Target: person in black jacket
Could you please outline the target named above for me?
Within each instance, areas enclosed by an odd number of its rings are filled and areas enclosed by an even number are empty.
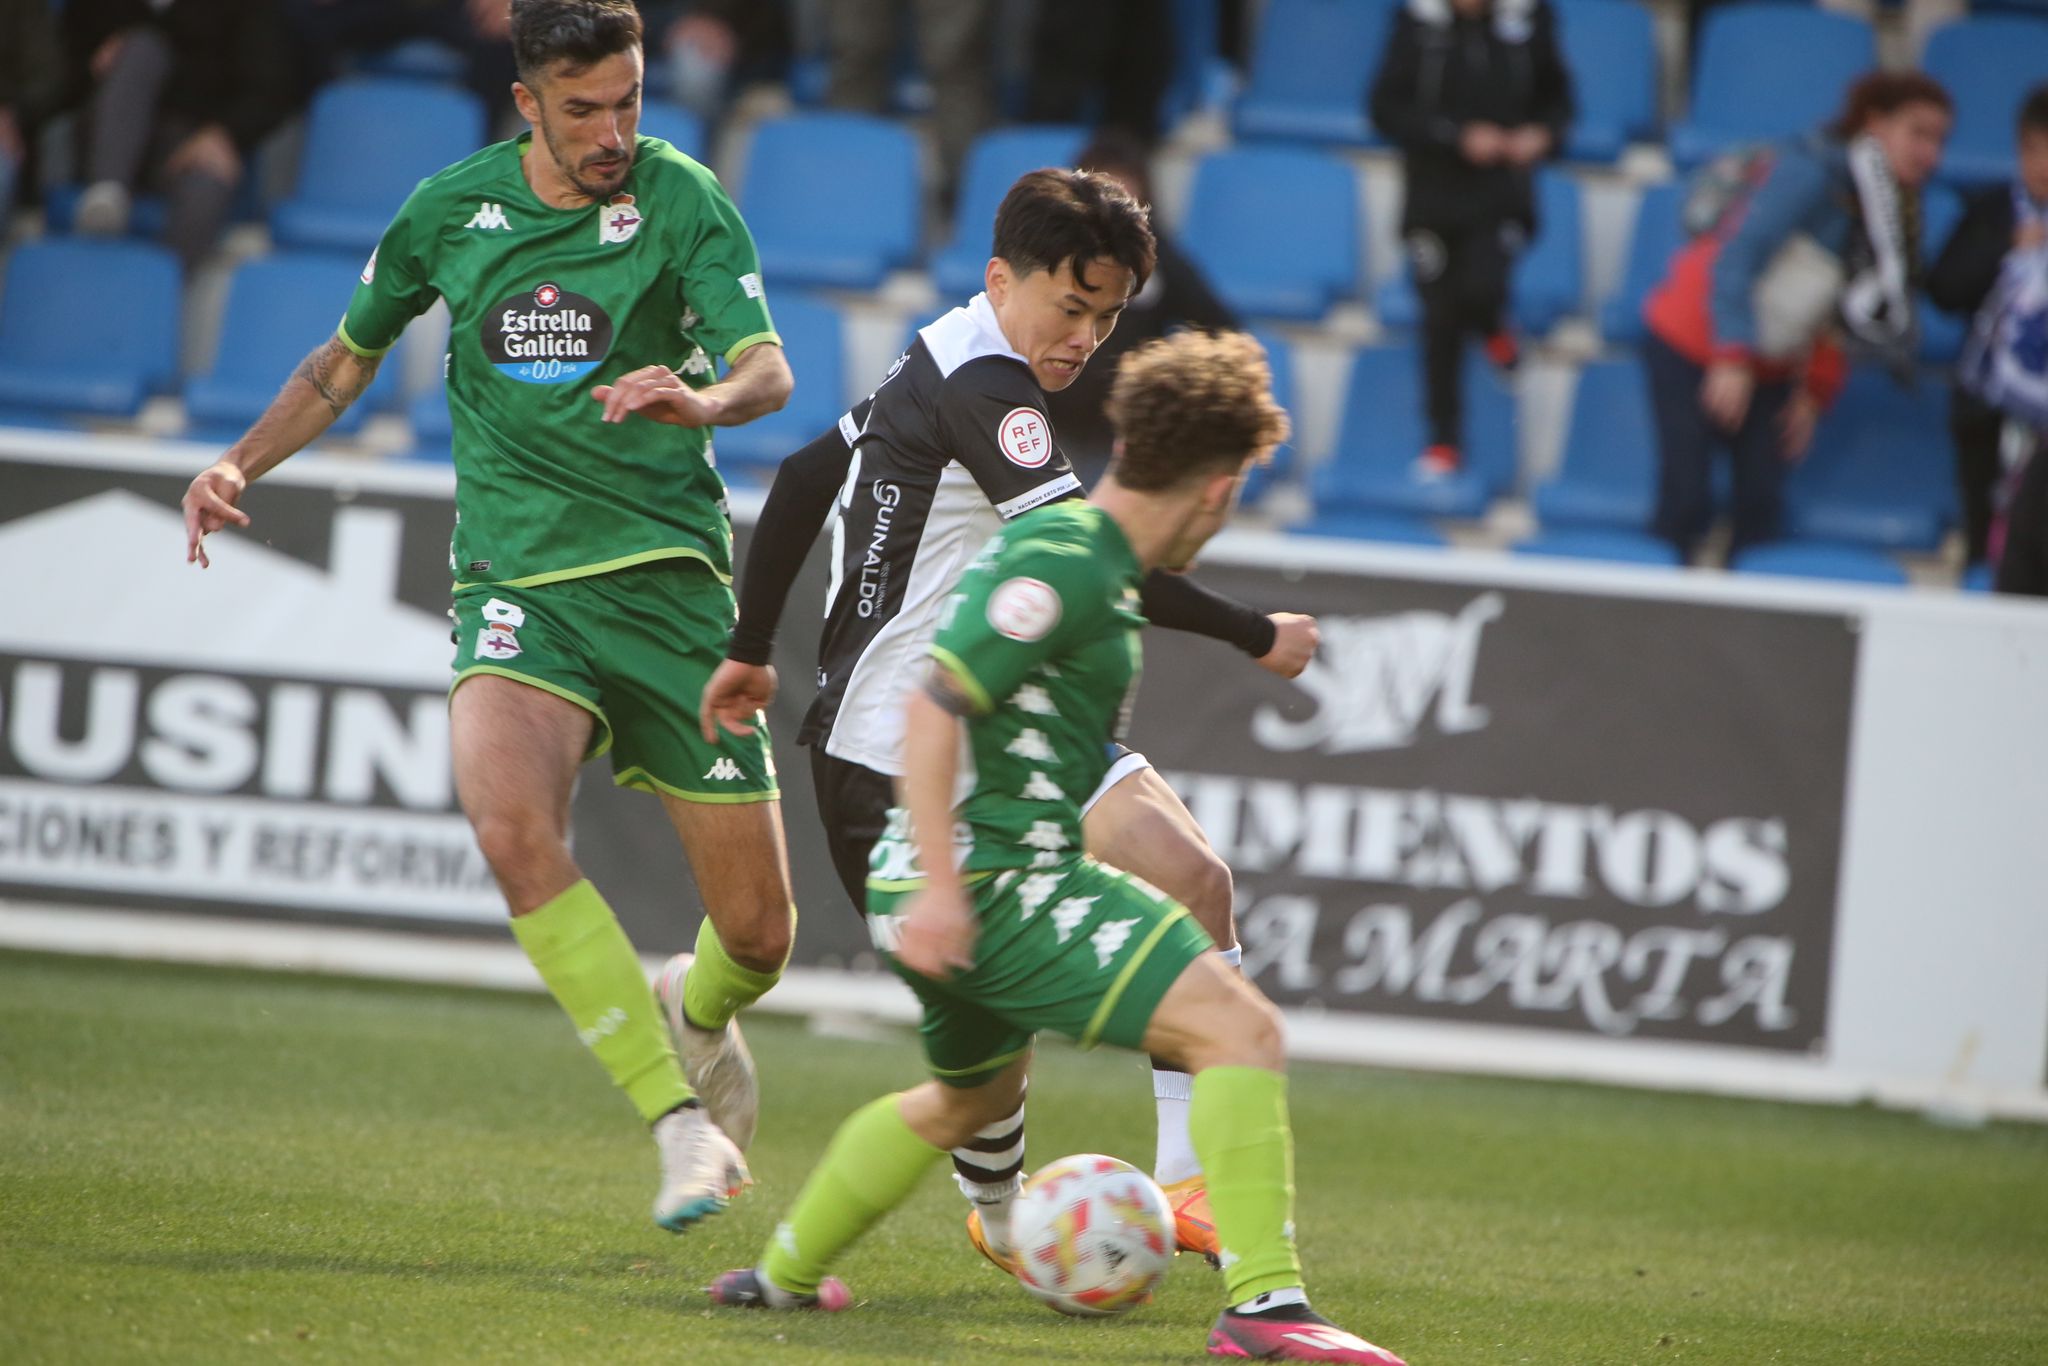
[[[1100,343],[1091,361],[1066,389],[1046,394],[1048,409],[1060,441],[1085,485],[1092,486],[1106,467],[1115,435],[1105,405],[1121,358],[1138,345],[1183,327],[1217,330],[1236,330],[1240,324],[1231,309],[1216,296],[1196,264],[1176,247],[1153,214],[1156,265],[1142,288],[1127,302],[1114,330]],[[1080,169],[1105,173],[1123,185],[1140,204],[1153,205],[1145,146],[1137,134],[1107,127],[1093,139],[1077,161]]]
[[[1461,421],[1460,366],[1465,335],[1485,337],[1490,358],[1506,367],[1517,359],[1517,346],[1503,319],[1513,259],[1536,230],[1531,168],[1558,149],[1574,112],[1571,80],[1559,51],[1553,12],[1547,0],[1410,0],[1398,11],[1369,99],[1374,125],[1404,152],[1403,232],[1422,305],[1425,390],[1430,442],[1421,462],[1425,474],[1448,474],[1460,465]]]
[[[1984,308],[2010,251],[2038,249],[2043,243],[2043,218],[2048,215],[2048,85],[2036,87],[2023,102],[2018,117],[2019,176],[2016,182],[1987,187],[1970,197],[1963,215],[1924,280],[1926,292],[1937,308],[1972,319]],[[1951,392],[1950,428],[1956,454],[1956,476],[1961,499],[1968,564],[1986,561],[1997,485],[2005,462],[2002,451],[2007,425],[2006,415],[1971,389],[1963,376]],[[2033,208],[2022,223],[2022,202]]]
[[[127,231],[132,191],[151,180],[161,185],[167,197],[166,239],[188,270],[210,251],[227,219],[235,190],[257,145],[291,113],[299,99],[293,54],[278,0],[70,0],[61,16],[73,90],[85,93],[88,111],[84,169],[88,186],[79,203],[75,225],[79,232],[117,236]]]

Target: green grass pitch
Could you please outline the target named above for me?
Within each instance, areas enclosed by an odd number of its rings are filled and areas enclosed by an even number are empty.
[[[857,1308],[835,1317],[710,1311],[700,1290],[717,1271],[750,1262],[836,1123],[858,1103],[919,1078],[913,1041],[818,1038],[793,1021],[756,1017],[749,1025],[766,1095],[752,1191],[725,1215],[677,1238],[648,1223],[655,1155],[634,1118],[545,998],[0,953],[0,1362],[853,1362],[1165,1362],[1197,1359],[1221,1294],[1213,1272],[1183,1257],[1155,1302],[1113,1322],[1062,1321],[969,1251],[958,1196],[939,1171],[844,1261]],[[1337,1321],[1425,1366],[1753,1363],[2028,1363],[2048,1363],[2048,1128],[2006,1125],[1956,1133],[1908,1115],[1306,1065],[1293,1075],[1301,1244],[1316,1302]],[[1030,1102],[1033,1158],[1100,1149],[1149,1165],[1153,1108],[1142,1059],[1045,1048]]]

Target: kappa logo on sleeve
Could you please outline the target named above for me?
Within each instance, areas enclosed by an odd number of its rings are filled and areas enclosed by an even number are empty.
[[[1043,414],[1030,407],[1012,408],[1002,419],[997,430],[997,443],[1009,461],[1026,468],[1040,468],[1051,459],[1053,445],[1050,427]]]
[[[1043,581],[1028,577],[1015,577],[999,585],[990,596],[986,610],[987,619],[992,627],[1005,638],[1021,642],[1036,641],[1043,638],[1057,625],[1062,613],[1062,602],[1056,590]]]
[[[737,281],[746,297],[754,299],[762,299],[764,292],[763,284],[759,273],[749,273],[738,276]]]

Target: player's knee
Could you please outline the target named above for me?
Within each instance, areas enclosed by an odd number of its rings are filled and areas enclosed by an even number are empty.
[[[1284,1022],[1278,1008],[1256,992],[1248,990],[1239,994],[1218,1021],[1217,1036],[1210,1051],[1211,1065],[1247,1066],[1276,1071],[1284,1070],[1286,1052]]]
[[[753,972],[764,973],[779,972],[787,962],[793,943],[792,917],[786,911],[780,915],[768,910],[748,918],[745,924],[718,927],[719,940],[729,957],[739,966]]]
[[[472,814],[471,823],[478,846],[492,870],[502,882],[517,883],[530,871],[545,865],[557,856],[563,841],[553,822],[537,811],[512,809]]]

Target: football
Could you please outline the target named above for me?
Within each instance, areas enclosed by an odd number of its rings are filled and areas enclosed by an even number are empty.
[[[1017,1277],[1028,1292],[1059,1312],[1078,1317],[1109,1317],[1143,1302],[1165,1274],[1175,1252],[1175,1221],[1164,1192],[1145,1174],[1126,1162],[1100,1154],[1079,1154],[1051,1162],[1029,1178],[1011,1209],[1011,1234],[1018,1260]]]

